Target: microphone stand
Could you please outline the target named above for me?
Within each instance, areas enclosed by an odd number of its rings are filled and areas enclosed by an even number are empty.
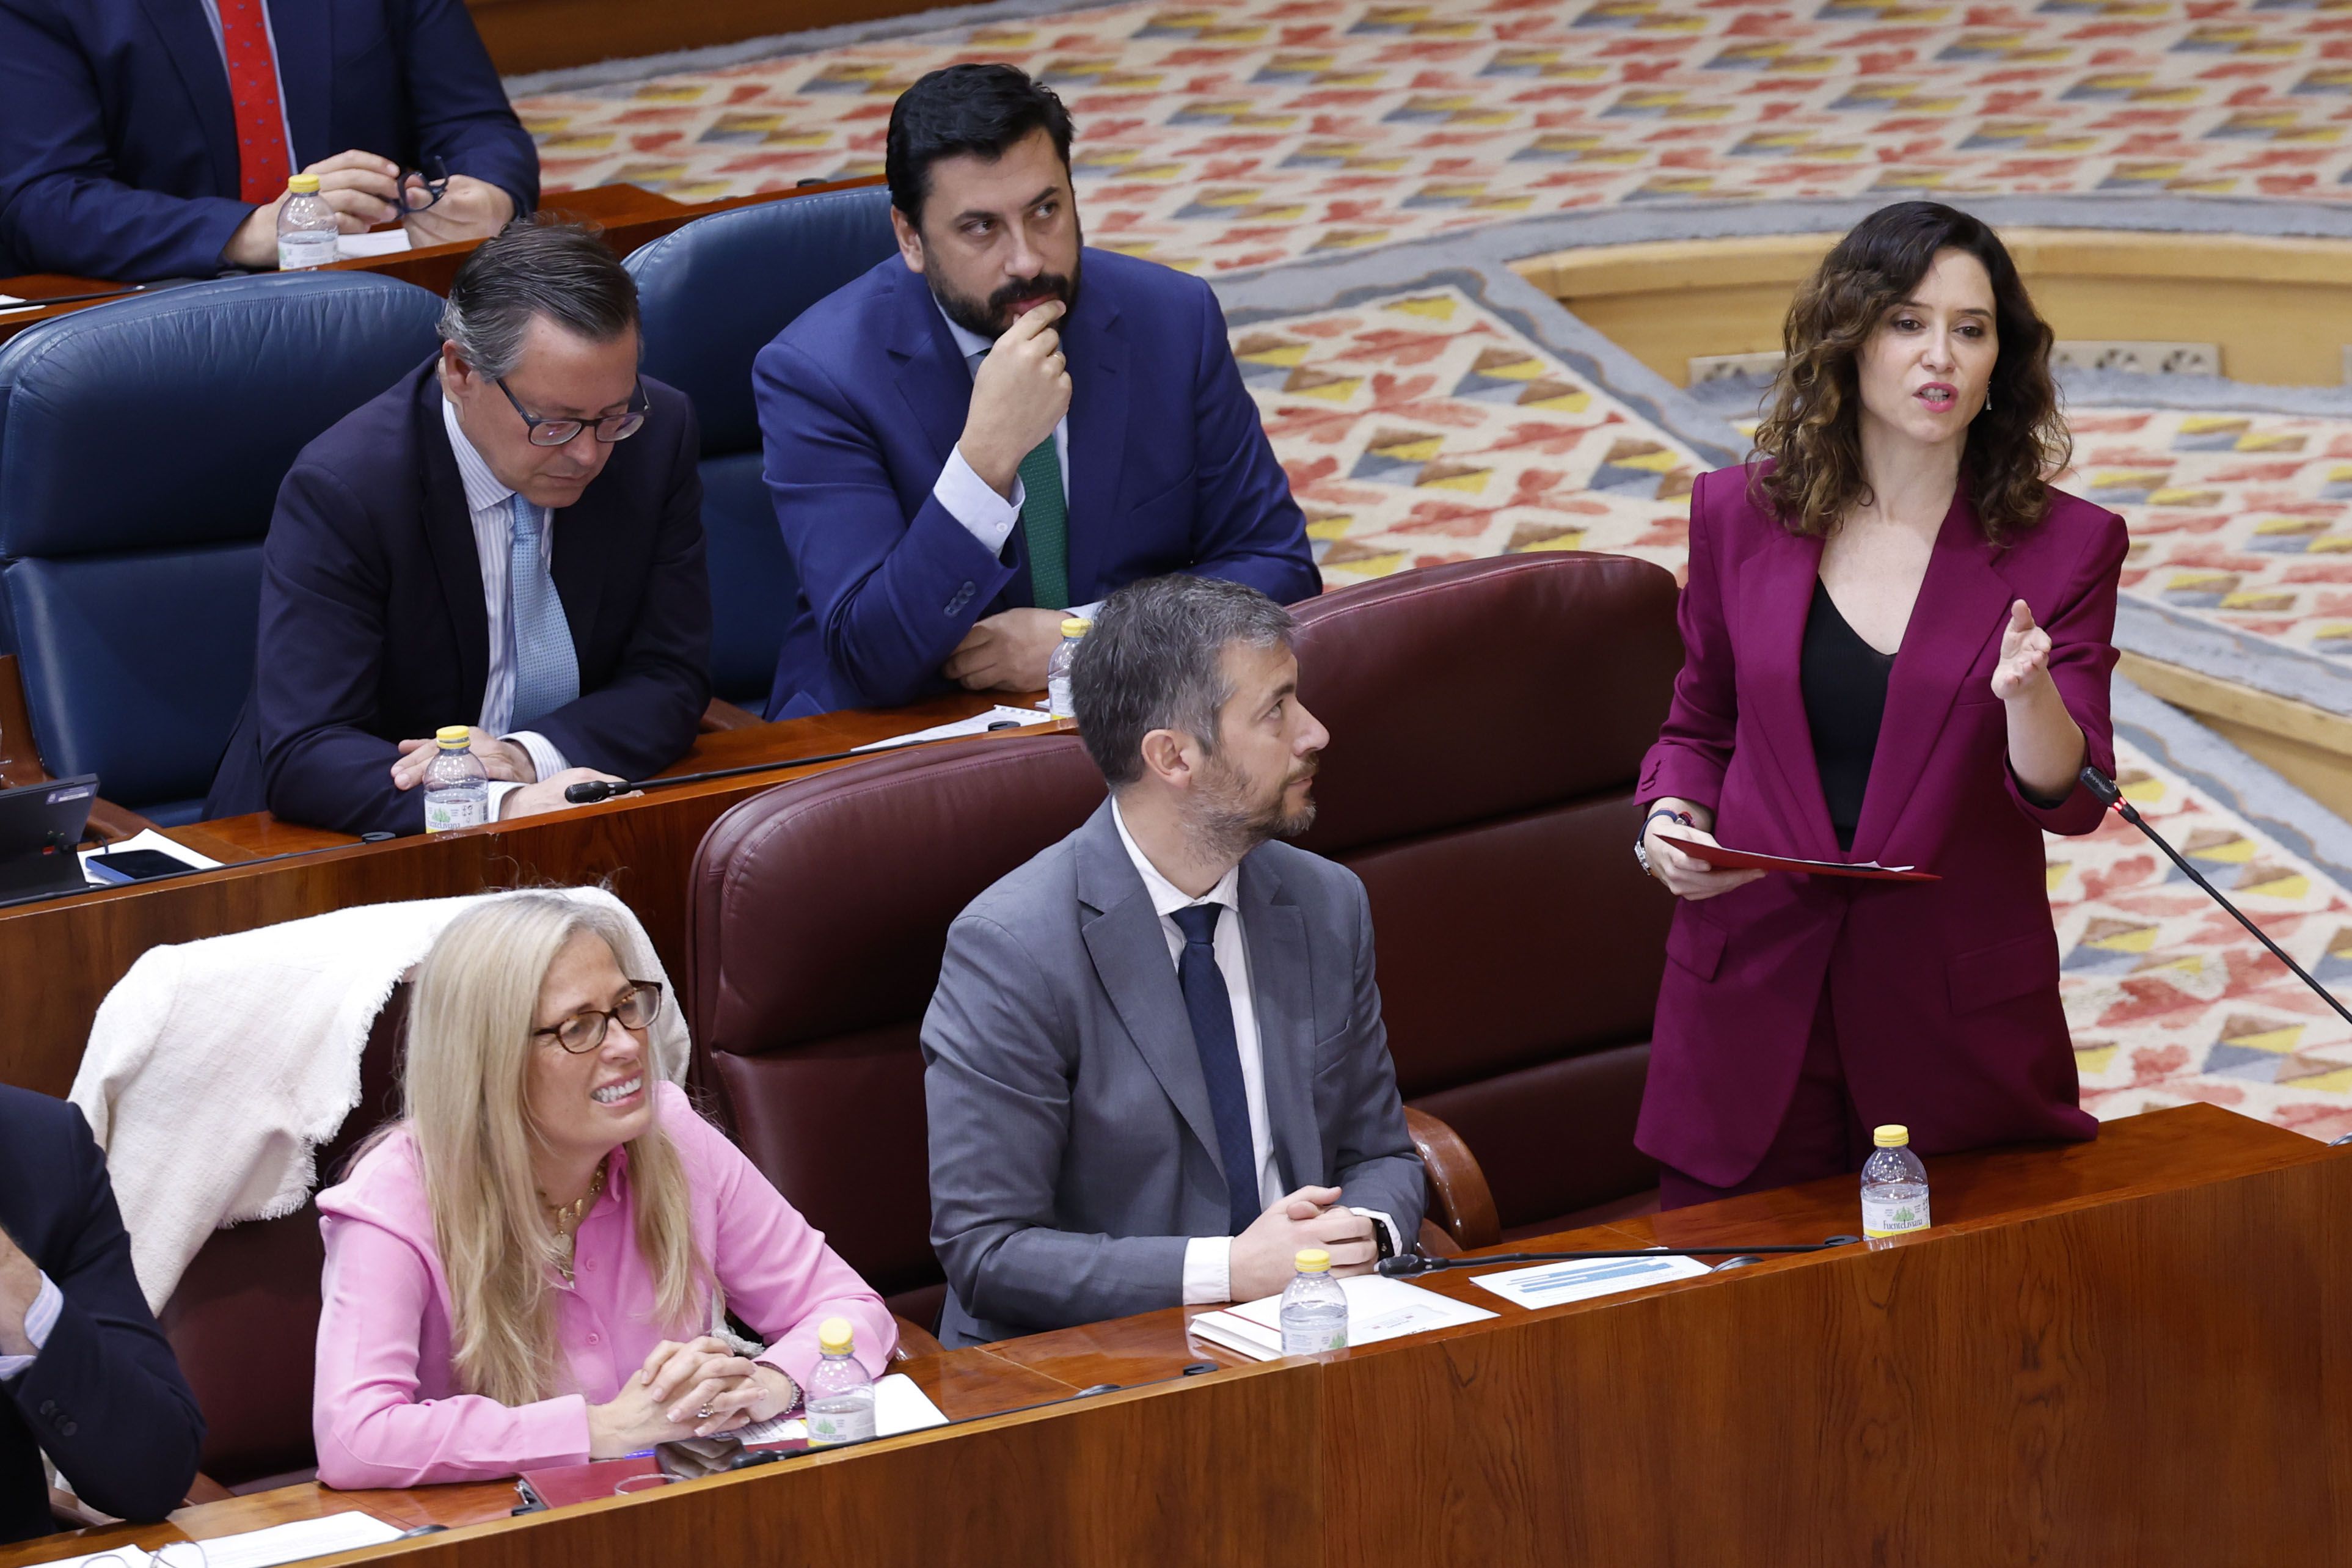
[[[2230,915],[2347,1023],[2352,1023],[2352,1012],[2233,904],[2166,840],[2123,797],[2116,783],[2087,762],[2079,772],[2079,781],[2105,806],[2137,828],[2191,880]]]
[[[631,793],[850,759],[956,739],[972,738],[971,734],[936,737],[925,741],[904,741],[897,745],[854,748],[839,752],[768,761],[693,774],[659,778],[633,782],[582,781],[567,786],[563,798],[571,804],[594,803]],[[1011,719],[993,722],[984,733],[1023,727]]]
[[[1475,1256],[1433,1258],[1415,1252],[1385,1259],[1377,1264],[1377,1273],[1389,1278],[1408,1278],[1429,1272],[1505,1264],[1737,1255],[1733,1262],[1744,1259],[1754,1262],[1769,1254],[1805,1254],[1854,1244],[1861,1239],[1851,1236],[1835,1236],[1815,1244],[1777,1245],[1738,1245],[1707,1247],[1577,1250],[1550,1252],[1519,1252]]]

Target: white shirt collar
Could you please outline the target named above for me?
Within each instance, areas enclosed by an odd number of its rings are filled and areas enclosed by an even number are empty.
[[[1207,894],[1197,899],[1184,893],[1163,875],[1131,837],[1115,799],[1112,803],[1114,823],[1123,846],[1139,873],[1157,914],[1164,917],[1197,904],[1214,904],[1237,910],[1238,863],[1230,869]]]
[[[460,474],[469,511],[477,513],[506,506],[515,492],[499,481],[485,460],[463,431],[453,402],[444,392],[443,402],[445,423]]]
[[[954,339],[968,365],[975,355],[983,354],[992,349],[994,340],[971,331],[954,320],[947,313],[934,293],[933,302]]]

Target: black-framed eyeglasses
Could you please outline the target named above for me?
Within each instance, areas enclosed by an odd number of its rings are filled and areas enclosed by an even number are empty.
[[[545,419],[530,414],[500,377],[496,383],[527,427],[530,444],[550,448],[565,444],[593,424],[597,441],[606,444],[617,443],[635,434],[645,422],[649,405],[645,403],[641,380],[633,389],[628,410],[590,423],[575,419]]]
[[[420,160],[420,167],[404,171],[397,183],[405,214],[412,214],[428,210],[438,203],[446,194],[451,178],[444,159],[436,155]],[[421,203],[411,200],[411,180],[426,194]],[[429,165],[436,172],[427,173],[424,165]]]
[[[630,989],[613,1009],[602,1010],[589,1009],[572,1015],[556,1026],[533,1030],[532,1039],[551,1035],[566,1052],[583,1055],[602,1046],[611,1023],[615,1020],[632,1030],[647,1028],[658,1011],[663,993],[660,982],[632,981]]]

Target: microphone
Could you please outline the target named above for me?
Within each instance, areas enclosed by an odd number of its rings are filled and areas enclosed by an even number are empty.
[[[838,761],[947,740],[971,738],[970,735],[956,735],[870,749],[861,748],[753,764],[698,773],[626,782],[585,780],[567,786],[563,798],[572,804],[594,803],[631,793]],[[1012,719],[1003,719],[987,726],[987,733],[1023,727]]]
[[[2127,800],[2124,799],[2116,783],[2088,762],[2079,770],[2078,780],[2105,806],[2136,827],[2191,880],[2251,934],[2338,1015],[2352,1023],[2352,1012],[2236,906],[2138,813]]]
[[[1815,1244],[1775,1245],[1744,1244],[1707,1247],[1574,1250],[1549,1252],[1520,1252],[1478,1256],[1433,1258],[1415,1251],[1380,1260],[1375,1270],[1385,1278],[1408,1278],[1428,1272],[1501,1264],[1737,1255],[1724,1268],[1760,1261],[1763,1255],[1811,1253],[1858,1243],[1860,1238],[1840,1234]]]

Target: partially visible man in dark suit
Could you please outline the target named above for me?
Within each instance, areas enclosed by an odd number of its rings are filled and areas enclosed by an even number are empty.
[[[641,375],[635,282],[597,238],[574,225],[520,225],[474,250],[452,282],[439,355],[311,442],[283,482],[264,550],[256,685],[207,801],[211,816],[268,810],[290,821],[347,832],[416,832],[425,826],[421,785],[440,727],[465,724],[492,780],[493,816],[559,808],[568,783],[656,772],[690,748],[708,703],[710,628],[696,420],[684,394]]]
[[[82,1500],[110,1514],[142,1521],[157,1521],[180,1505],[196,1474],[205,1426],[196,1403],[142,1293],[103,1159],[80,1113],[67,1103],[16,1087],[0,1086],[0,1543],[55,1531],[42,1460],[44,1452]]]
[[[1068,162],[1072,121],[1055,93],[1008,65],[961,64],[925,75],[895,103],[885,153],[899,253],[801,315],[758,356],[753,372],[769,486],[803,588],[770,700],[770,717],[904,702],[952,686],[1020,691],[1042,688],[1063,620],[1129,581],[1173,571],[1239,581],[1287,603],[1321,591],[1303,520],[1238,371],[1218,302],[1205,283],[1165,267],[1084,246]]]
[[[0,0],[0,274],[48,271],[136,281],[277,265],[275,218],[290,173],[312,172],[349,233],[399,217],[418,246],[487,236],[537,204],[537,149],[516,118],[462,0]]]
[[[1352,871],[1276,840],[1304,831],[1316,815],[1311,784],[1328,733],[1298,700],[1290,614],[1245,585],[1174,576],[1131,585],[1112,595],[1079,651],[1071,681],[1080,735],[1111,792],[1086,824],[983,892],[953,923],[923,1029],[934,1240],[950,1284],[939,1336],[951,1347],[1175,1306],[1258,1299],[1286,1285],[1299,1249],[1326,1249],[1338,1274],[1360,1273],[1417,1239],[1426,1178],[1405,1124],[1381,1016],[1369,898]]]

